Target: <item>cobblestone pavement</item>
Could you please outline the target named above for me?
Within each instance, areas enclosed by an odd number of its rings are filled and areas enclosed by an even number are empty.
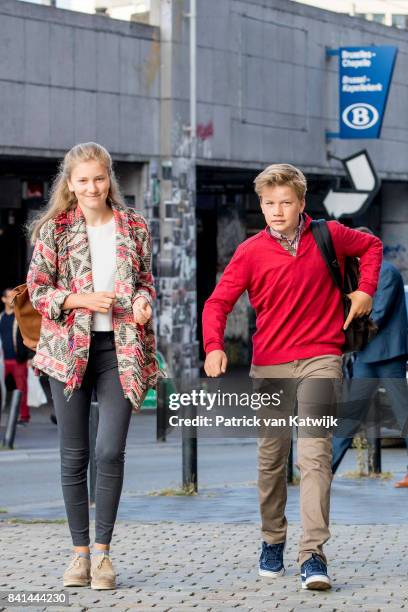
[[[159,523],[121,522],[117,524],[112,553],[112,558],[118,572],[118,588],[114,591],[95,592],[88,588],[70,589],[70,608],[9,607],[10,611],[27,610],[83,611],[132,610],[167,612],[227,612],[231,610],[260,612],[274,610],[311,612],[317,610],[324,612],[360,610],[366,612],[408,610],[408,531],[405,526],[389,525],[332,525],[332,538],[326,547],[334,588],[328,592],[302,592],[296,558],[299,527],[292,527],[289,532],[288,544],[285,554],[287,572],[284,577],[275,579],[260,578],[257,573],[259,537],[258,527],[253,524],[181,523],[163,521]],[[62,574],[69,557],[69,541],[67,525],[54,523],[24,524],[3,521],[1,525],[2,549],[0,572],[0,589],[41,590],[60,590]]]

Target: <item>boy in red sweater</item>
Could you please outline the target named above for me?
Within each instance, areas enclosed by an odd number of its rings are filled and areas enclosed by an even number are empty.
[[[358,289],[349,295],[351,306],[348,318],[344,322],[342,298],[331,277],[310,229],[311,218],[305,212],[306,178],[300,170],[288,164],[275,164],[268,167],[255,178],[255,187],[267,225],[264,230],[240,244],[210,297],[206,302],[203,313],[203,331],[206,356],[204,368],[207,376],[216,377],[226,372],[227,357],[224,351],[224,334],[227,317],[241,294],[246,290],[256,314],[256,331],[253,337],[253,355],[250,376],[259,379],[295,379],[296,397],[300,416],[305,398],[305,385],[312,378],[341,379],[344,333],[353,318],[370,313],[382,259],[382,243],[377,237],[350,229],[335,221],[327,223],[342,272],[346,256],[360,257],[360,280]],[[298,437],[297,452],[301,476],[300,493],[302,533],[298,560],[301,566],[302,588],[323,590],[331,587],[323,545],[329,538],[329,507],[330,501],[332,442],[329,434],[325,437]],[[286,469],[290,444],[290,436],[260,438],[258,445],[260,507],[263,539],[259,570],[260,575],[275,577],[284,574],[283,554],[286,540],[287,522],[285,516],[286,494]]]

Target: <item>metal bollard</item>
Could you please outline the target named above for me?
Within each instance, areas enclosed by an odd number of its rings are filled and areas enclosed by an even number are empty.
[[[379,474],[382,472],[381,449],[381,439],[380,437],[376,437],[373,442],[372,466],[372,470],[374,474]]]
[[[381,406],[380,393],[378,390],[374,398],[375,424],[375,436],[373,440],[370,440],[368,452],[369,453],[368,468],[369,473],[379,474],[382,472],[381,449],[381,437],[380,422]]]
[[[16,389],[12,393],[10,405],[10,409],[5,432],[3,440],[3,446],[8,448],[13,449],[16,432],[17,422],[19,414],[22,392]]]
[[[182,426],[182,477],[183,489],[189,490],[189,492],[192,488],[195,493],[198,489],[197,472],[197,434],[196,427]],[[184,407],[183,413],[183,417],[188,418],[194,418],[196,415],[196,410],[194,406],[190,405]]]
[[[166,437],[168,422],[167,399],[167,382],[163,379],[159,379],[156,389],[157,395],[156,422],[156,440],[159,442],[166,442]]]
[[[98,403],[92,400],[90,408],[89,439],[89,449],[90,453],[89,466],[89,499],[91,504],[95,504],[96,474],[97,470],[95,454],[96,441],[99,419]]]

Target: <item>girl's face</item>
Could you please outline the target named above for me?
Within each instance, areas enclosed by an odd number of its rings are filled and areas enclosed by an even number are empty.
[[[109,174],[105,165],[97,161],[89,161],[79,163],[74,167],[71,173],[70,179],[67,180],[69,190],[74,193],[81,208],[92,210],[102,209],[106,207],[106,202],[110,186]]]

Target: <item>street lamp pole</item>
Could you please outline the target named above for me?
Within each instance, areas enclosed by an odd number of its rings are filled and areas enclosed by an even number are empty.
[[[196,32],[197,10],[196,0],[190,0],[190,12],[187,16],[190,20],[190,43],[189,47],[190,63],[190,124],[189,128],[190,144],[190,154],[191,172],[195,172],[197,119],[196,112],[197,101],[196,84]],[[183,489],[190,491],[197,491],[198,487],[197,470],[197,432],[195,427],[189,427],[183,426],[182,435],[182,467]],[[196,415],[196,410],[195,406],[191,405],[184,408],[184,416],[192,418]]]
[[[196,114],[197,103],[197,96],[196,77],[197,73],[196,68],[196,51],[197,47],[196,40],[196,34],[197,12],[196,0],[190,0],[190,12],[189,16],[190,20],[190,127],[191,149],[191,155],[192,163],[195,163],[196,153],[197,112]]]

